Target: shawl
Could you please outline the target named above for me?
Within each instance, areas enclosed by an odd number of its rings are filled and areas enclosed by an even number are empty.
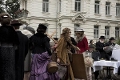
[[[60,59],[65,65],[67,63],[67,59],[68,55],[67,57],[68,54],[67,43],[64,37],[61,37],[58,42],[58,46],[56,47],[57,57],[60,58]]]
[[[84,35],[81,37],[76,37],[76,42],[79,43],[77,42],[82,41],[82,39],[86,36]]]

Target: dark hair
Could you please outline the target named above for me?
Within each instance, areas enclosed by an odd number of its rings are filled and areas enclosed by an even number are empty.
[[[3,25],[9,25],[11,20],[11,18],[9,14],[5,13],[1,13],[0,16],[0,23]]]
[[[38,34],[39,32],[44,33],[45,33],[47,29],[47,27],[45,25],[41,24],[39,24],[37,30]]]
[[[90,45],[93,41],[94,40],[90,40]]]

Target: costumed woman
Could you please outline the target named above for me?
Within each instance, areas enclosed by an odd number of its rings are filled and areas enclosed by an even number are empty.
[[[57,45],[56,49],[57,57],[57,62],[61,64],[65,64],[66,65],[67,64],[68,65],[67,69],[68,67],[68,71],[69,73],[67,75],[66,79],[64,80],[74,80],[74,76],[70,62],[69,55],[70,50],[72,42],[71,41],[71,36],[70,38],[71,32],[72,31],[68,28],[64,28],[62,31],[62,33]]]
[[[19,42],[17,34],[12,26],[10,26],[11,16],[10,18],[9,14],[5,13],[1,13],[3,14],[0,14],[0,22],[2,26],[0,26],[0,80],[15,80],[15,51]]]
[[[79,27],[75,29],[75,34],[76,34],[76,42],[77,42],[77,47],[79,47],[80,50],[78,53],[80,54],[83,54],[85,60],[86,72],[87,73],[87,78],[88,78],[88,80],[92,80],[91,65],[88,64],[92,64],[93,63],[93,59],[89,55],[87,52],[89,50],[88,41],[84,33],[84,30]],[[89,59],[88,56],[89,56]],[[88,65],[89,65],[89,66]]]
[[[47,68],[48,63],[49,65],[51,55],[52,55],[49,42],[50,40],[45,33],[47,29],[47,27],[45,25],[41,24],[39,24],[37,29],[37,33],[33,35],[30,39],[30,47],[32,51],[33,56],[32,57],[32,62],[31,66],[32,66],[30,75],[30,79],[28,80],[59,80],[59,78],[57,74],[55,73],[48,73]]]

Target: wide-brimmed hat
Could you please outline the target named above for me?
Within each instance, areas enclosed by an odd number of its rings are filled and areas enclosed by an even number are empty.
[[[21,26],[23,24],[18,20],[12,20],[11,23],[12,26]]]
[[[82,28],[78,27],[76,27],[75,30],[75,32],[84,32],[84,30]]]
[[[112,37],[108,40],[116,40],[114,39],[116,38]]]
[[[100,39],[105,39],[105,36],[100,36],[99,40]]]

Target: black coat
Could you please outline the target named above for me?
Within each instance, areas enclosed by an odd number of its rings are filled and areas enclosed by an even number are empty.
[[[109,46],[113,46],[114,48],[115,44],[116,43],[111,43],[110,41],[108,42],[104,45]],[[112,54],[112,50],[108,52],[108,55],[111,56]]]
[[[16,51],[16,80],[23,80],[24,76],[24,61],[26,56],[28,52],[28,37],[21,33],[21,31],[17,31],[18,39],[19,37],[19,42],[18,49]]]
[[[13,28],[12,26],[0,26],[0,45],[1,43],[0,48],[0,80],[15,80],[15,50],[16,44],[17,46],[19,42],[17,34]]]
[[[97,42],[96,43],[96,50],[100,52],[101,55],[101,59],[102,58],[109,60],[109,56],[108,55],[103,49],[103,47],[107,46],[104,44],[106,43],[102,43],[99,41]]]
[[[40,54],[47,51],[50,56],[51,54],[51,50],[49,41],[51,40],[45,35],[41,33],[37,33],[33,35],[30,39],[30,49],[31,49],[33,54]]]

